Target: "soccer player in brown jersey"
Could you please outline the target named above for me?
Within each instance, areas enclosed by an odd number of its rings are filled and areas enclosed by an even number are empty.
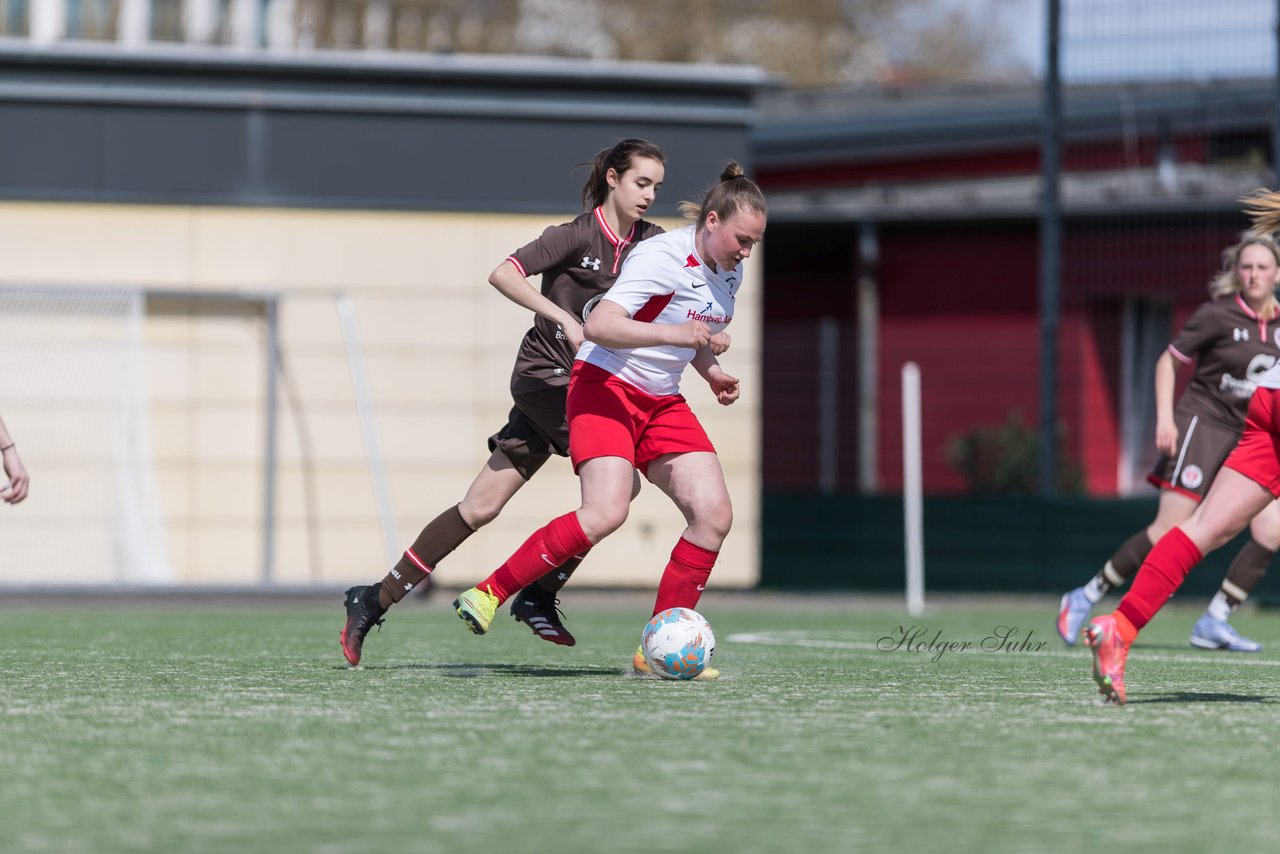
[[[553,454],[567,457],[569,445],[565,408],[568,385],[576,351],[583,342],[583,306],[613,285],[625,257],[638,242],[662,232],[660,227],[643,219],[664,180],[665,152],[653,142],[627,138],[597,154],[581,194],[585,212],[570,222],[547,228],[542,235],[511,254],[489,275],[489,283],[512,302],[535,313],[534,324],[521,342],[511,380],[513,403],[507,423],[487,440],[491,456],[459,502],[430,521],[381,582],[349,588],[345,596],[347,621],[339,636],[343,653],[352,667],[360,663],[364,638],[390,607],[426,581],[439,562],[476,531],[497,517],[507,503]],[[557,593],[587,552],[585,548],[547,576],[531,583],[513,599],[511,613],[542,638],[564,646],[576,643],[557,614]],[[541,289],[530,284],[529,277],[541,274]]]
[[[1247,232],[1238,243],[1223,251],[1223,270],[1209,286],[1213,299],[1198,308],[1156,363],[1155,386],[1157,412],[1156,445],[1161,454],[1148,480],[1161,491],[1155,520],[1123,543],[1091,581],[1063,595],[1056,627],[1067,645],[1074,645],[1094,606],[1110,590],[1133,578],[1155,543],[1171,529],[1185,522],[1198,507],[1240,435],[1256,380],[1280,358],[1280,310],[1274,292],[1280,277],[1280,248],[1269,235]],[[1238,634],[1228,621],[1229,615],[1255,588],[1280,544],[1280,504],[1266,506],[1251,523],[1251,537],[1232,561],[1221,587],[1193,628],[1189,643],[1200,648],[1256,652],[1262,645]],[[1173,393],[1178,366],[1195,362],[1195,374],[1174,409]]]
[[[1115,612],[1093,619],[1085,630],[1084,638],[1093,655],[1093,678],[1107,702],[1126,703],[1125,673],[1128,651],[1142,628],[1157,614],[1204,555],[1229,541],[1280,499],[1280,363],[1254,378],[1256,389],[1248,404],[1243,431],[1236,447],[1230,452],[1207,495],[1187,520],[1169,530],[1154,545]],[[1257,232],[1266,233],[1280,228],[1280,192],[1260,191],[1245,199]]]

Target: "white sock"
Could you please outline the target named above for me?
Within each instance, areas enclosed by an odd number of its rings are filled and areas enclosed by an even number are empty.
[[[1085,597],[1089,600],[1091,604],[1096,604],[1102,599],[1110,586],[1104,586],[1105,582],[1102,581],[1099,576],[1094,576],[1082,589]]]
[[[1228,621],[1231,612],[1233,608],[1228,601],[1226,596],[1222,591],[1218,591],[1212,599],[1207,608],[1206,613],[1215,619],[1222,621]]]

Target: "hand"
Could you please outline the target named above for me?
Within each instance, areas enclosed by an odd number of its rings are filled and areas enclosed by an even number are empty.
[[[1158,451],[1163,454],[1171,457],[1176,453],[1179,436],[1177,427],[1173,420],[1158,419],[1156,429],[1155,444]]]
[[[710,328],[703,321],[691,320],[672,327],[676,338],[669,343],[674,346],[683,347],[697,350],[708,344],[711,338]]]
[[[709,343],[712,353],[717,356],[721,355],[729,349],[731,341],[729,333],[723,331],[713,334],[710,338]]]
[[[10,482],[0,492],[0,499],[10,504],[18,504],[27,497],[29,486],[29,476],[17,454],[16,449],[10,448],[9,450],[2,452],[4,471]]]
[[[575,353],[582,345],[585,340],[585,335],[583,325],[573,321],[560,324],[560,330]]]
[[[729,375],[717,366],[712,368],[708,375],[708,382],[719,403],[724,406],[730,405],[738,399],[740,394],[739,379]]]

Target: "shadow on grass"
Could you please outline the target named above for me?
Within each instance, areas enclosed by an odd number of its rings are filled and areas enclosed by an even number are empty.
[[[1174,693],[1143,699],[1133,699],[1129,701],[1130,705],[1149,703],[1238,703],[1275,704],[1279,701],[1275,697],[1262,695],[1248,695],[1214,692],[1174,692]]]
[[[427,664],[363,665],[357,669],[373,671],[397,671],[410,670],[433,671],[455,678],[471,678],[494,674],[501,675],[541,678],[591,677],[596,676],[616,676],[623,671],[623,667],[562,667],[541,665],[446,663]],[[334,666],[338,670],[348,670],[352,668]]]

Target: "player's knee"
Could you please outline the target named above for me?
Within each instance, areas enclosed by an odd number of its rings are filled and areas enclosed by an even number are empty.
[[[731,529],[733,521],[732,508],[726,504],[700,508],[696,516],[694,525],[699,529],[703,536],[721,542],[727,537]]]
[[[466,524],[475,531],[491,522],[499,516],[506,502],[482,498],[473,498],[461,502],[458,506],[459,513]]]
[[[629,503],[603,504],[584,505],[578,512],[578,518],[584,532],[593,543],[597,543],[602,539],[615,531],[625,523],[629,512]]]

